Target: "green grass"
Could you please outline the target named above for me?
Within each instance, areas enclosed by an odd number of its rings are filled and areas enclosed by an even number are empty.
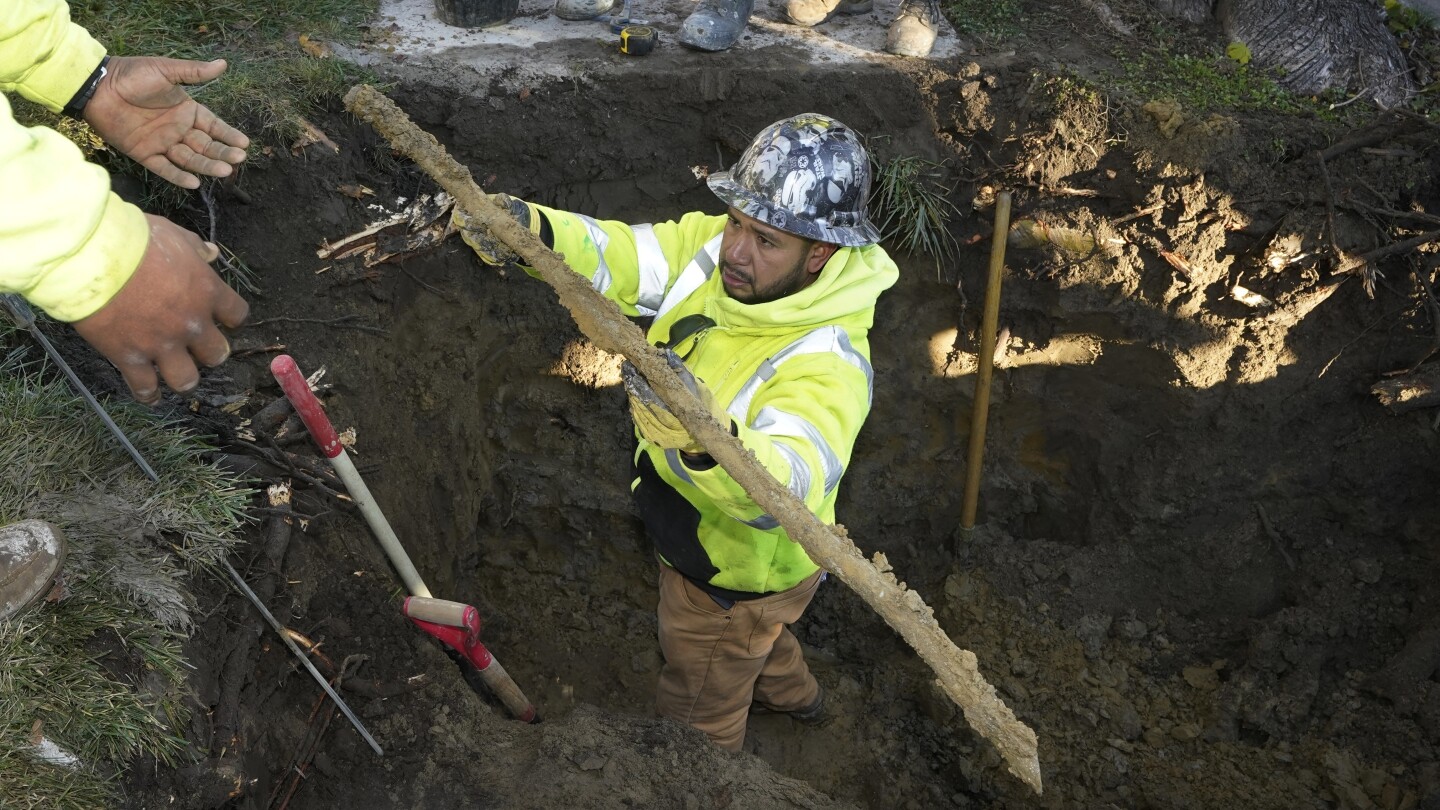
[[[132,404],[110,405],[108,411],[161,477],[149,482],[89,407],[61,381],[19,362],[29,336],[0,328],[0,345],[17,346],[0,367],[0,525],[26,518],[47,519],[64,530],[70,550],[63,571],[64,599],[30,608],[0,627],[0,807],[92,808],[115,805],[113,777],[132,757],[144,753],[166,764],[177,762],[187,745],[179,734],[186,728],[184,640],[193,625],[194,601],[185,584],[189,577],[216,564],[234,543],[249,495],[220,470],[199,461],[204,446]],[[38,721],[42,735],[79,759],[77,767],[63,767],[35,760],[28,741]]]
[[[1194,111],[1235,110],[1265,110],[1297,114],[1314,108],[1305,100],[1281,88],[1270,76],[1250,65],[1241,65],[1223,54],[1204,56],[1176,53],[1162,49],[1118,54],[1124,69],[1118,84],[1142,100],[1169,98]]]
[[[73,20],[87,28],[112,54],[122,56],[159,56],[203,60],[226,58],[230,67],[222,77],[190,92],[229,123],[239,126],[258,142],[288,143],[300,132],[299,118],[311,115],[319,101],[338,96],[355,83],[375,79],[368,71],[334,58],[315,58],[300,47],[299,35],[326,42],[355,43],[362,37],[360,25],[375,13],[379,0],[267,0],[263,2],[237,2],[233,0],[74,0],[70,5]],[[28,123],[55,126],[59,118],[32,105],[17,105],[17,117]],[[127,161],[115,160],[117,168]]]
[[[881,239],[909,252],[930,256],[936,262],[938,278],[941,265],[951,262],[956,256],[958,247],[949,229],[949,223],[958,213],[948,198],[949,190],[940,185],[945,173],[942,165],[914,156],[900,156],[883,163],[877,173],[873,202],[877,226],[881,233]]]
[[[942,0],[942,10],[959,34],[981,40],[993,44],[1011,39],[1022,31],[1021,0]]]

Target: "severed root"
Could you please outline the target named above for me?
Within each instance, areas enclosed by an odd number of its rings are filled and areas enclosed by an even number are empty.
[[[939,685],[961,709],[972,727],[996,746],[1011,772],[1040,794],[1042,786],[1035,731],[1018,720],[979,672],[974,654],[956,647],[934,619],[933,610],[914,592],[864,558],[841,525],[827,526],[759,464],[754,455],[717,422],[670,368],[663,356],[613,303],[595,292],[591,285],[475,184],[469,171],[451,158],[433,137],[419,129],[393,102],[369,86],[352,87],[345,98],[347,110],[374,126],[394,147],[430,174],[474,221],[517,254],[554,288],[584,334],[601,349],[623,355],[637,368],[683,425],[767,513],[771,514],[816,563],[840,578],[896,630],[937,674]]]

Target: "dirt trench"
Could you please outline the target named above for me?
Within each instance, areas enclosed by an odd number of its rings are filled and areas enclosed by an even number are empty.
[[[296,784],[288,807],[1154,807],[1159,808],[1440,807],[1440,697],[1425,629],[1436,622],[1436,437],[1427,413],[1388,416],[1364,391],[1381,373],[1413,362],[1433,337],[1401,263],[1370,300],[1354,280],[1308,310],[1323,274],[1303,258],[1278,266],[1255,258],[1276,249],[1314,256],[1319,178],[1307,155],[1334,135],[1318,124],[1257,118],[1191,122],[1166,139],[1152,117],[1105,104],[1048,79],[1039,58],[1007,55],[908,73],[871,66],[833,70],[744,63],[725,73],[690,68],[625,84],[559,82],[461,97],[412,77],[391,95],[493,190],[632,223],[720,208],[691,168],[728,166],[763,124],[807,109],[829,113],[869,136],[879,158],[915,153],[946,164],[962,253],[953,267],[901,254],[902,282],[881,299],[872,338],[876,401],[842,488],[839,517],[864,552],[883,552],[1038,737],[1047,793],[1037,798],[1008,774],[900,639],[837,581],[828,584],[797,628],[834,715],[818,730],[775,717],[754,718],[743,755],[720,753],[694,731],[650,715],[659,658],[654,615],[656,566],[628,498],[631,437],[616,359],[590,348],[540,281],[480,266],[460,242],[370,271],[314,257],[316,244],[357,230],[434,186],[338,110],[319,122],[340,147],[278,154],[242,177],[250,203],[228,200],[220,238],[262,274],[264,288],[236,350],[283,344],[306,371],[326,367],[327,407],[339,426],[357,428],[356,460],[434,593],[479,607],[487,644],[540,708],[545,722],[525,727],[469,688],[438,648],[398,616],[399,583],[356,516],[303,485],[298,509],[317,518],[292,544],[277,613],[336,657],[364,653],[363,677],[394,685],[425,672],[429,685],[384,700],[348,697],[387,753],[378,759],[338,716],[301,781],[290,774],[318,692],[277,642],[266,644],[243,691],[245,781],[221,803],[264,808]],[[1101,250],[1082,258],[1051,248],[1010,250],[1002,311],[1005,351],[993,396],[980,527],[958,532],[990,207],[997,188],[1016,191],[1015,216],[1079,228],[1100,239]],[[1336,158],[1329,170],[1340,187],[1364,181],[1399,205],[1437,203],[1434,141],[1416,146],[1420,174],[1368,152]],[[261,405],[278,394],[260,352],[226,366],[226,383]],[[219,612],[194,645],[202,683],[221,667],[229,613]],[[132,773],[134,805],[156,806],[196,785]],[[1275,308],[1255,311],[1229,295],[1236,282],[1271,298]],[[1362,220],[1343,217],[1342,238],[1371,239]],[[349,183],[374,190],[358,200],[336,191]]]

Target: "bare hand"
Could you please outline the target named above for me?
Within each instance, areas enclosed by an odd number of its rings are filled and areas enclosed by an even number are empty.
[[[248,303],[221,280],[208,263],[218,258],[218,247],[162,217],[147,215],[150,227],[150,243],[134,275],[108,303],[93,314],[72,324],[77,332],[118,368],[137,401],[154,405],[160,398],[157,372],[174,391],[182,393],[193,389],[200,379],[196,363],[214,367],[229,357],[230,345],[214,322],[237,328],[248,315]]]
[[[195,173],[221,177],[229,176],[235,166],[245,159],[249,138],[217,117],[208,108],[192,99],[180,85],[209,81],[224,73],[227,64],[222,60],[203,62],[153,57],[111,57],[107,72],[83,112],[84,118],[104,140],[167,181],[184,188],[196,188],[201,184]]]

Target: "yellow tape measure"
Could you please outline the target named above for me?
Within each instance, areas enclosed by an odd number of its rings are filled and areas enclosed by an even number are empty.
[[[634,25],[621,28],[619,50],[623,53],[635,56],[643,56],[649,54],[654,48],[658,42],[658,32],[650,26]]]

